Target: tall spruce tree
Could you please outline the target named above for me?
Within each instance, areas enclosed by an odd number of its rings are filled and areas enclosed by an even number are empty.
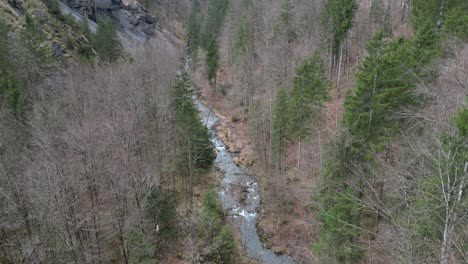
[[[296,73],[293,79],[293,84],[290,96],[288,111],[290,126],[289,136],[296,139],[307,135],[308,131],[306,125],[313,113],[318,113],[324,102],[328,99],[329,95],[330,83],[326,77],[324,64],[318,52],[315,52],[313,56],[303,61],[301,65],[296,69]]]
[[[421,72],[420,66],[428,59],[421,56],[420,49],[415,46],[416,42],[403,39],[388,42],[381,30],[373,38],[367,46],[368,55],[360,67],[356,77],[356,87],[354,93],[347,97],[344,104],[345,110],[343,121],[352,136],[355,157],[361,156],[365,153],[364,149],[372,149],[377,150],[389,139],[395,134],[398,126],[396,115],[399,110],[413,106],[418,102],[413,93],[418,77]]]
[[[177,124],[181,138],[182,147],[185,148],[184,155],[185,162],[190,154],[192,165],[196,168],[208,169],[214,159],[214,154],[211,147],[210,136],[207,128],[201,122],[198,115],[198,111],[195,106],[192,97],[193,96],[192,83],[190,76],[185,70],[181,69],[177,77],[171,93],[172,102],[172,106],[174,110]]]
[[[214,80],[214,84],[216,89],[217,73],[219,66],[219,55],[218,46],[216,38],[212,36],[209,41],[209,43],[207,48],[206,61],[207,77],[209,81],[210,81]]]
[[[206,18],[202,34],[201,44],[203,48],[207,49],[213,37],[216,39],[219,37],[223,24],[229,5],[229,0],[210,0],[208,5],[208,9]]]
[[[199,0],[194,0],[192,4],[191,11],[187,27],[187,46],[189,54],[194,55],[197,51],[199,47],[200,43],[201,28],[200,15],[200,7],[198,1]]]
[[[358,6],[355,0],[326,0],[321,14],[321,20],[322,24],[326,30],[327,34],[328,41],[330,44],[332,53],[335,55],[338,53],[338,50],[348,31],[351,27],[353,18]]]
[[[171,102],[172,108],[175,114],[175,120],[177,124],[177,132],[179,140],[177,167],[186,180],[186,193],[188,200],[192,201],[194,180],[198,169],[208,169],[211,165],[215,157],[210,140],[210,135],[208,130],[203,124],[199,118],[198,111],[195,106],[192,97],[193,96],[192,83],[190,76],[182,66],[177,77],[171,93]]]
[[[270,142],[271,158],[271,162],[276,165],[281,173],[283,172],[282,161],[283,153],[285,149],[287,144],[288,130],[288,118],[287,114],[288,100],[288,96],[286,91],[282,86],[277,93],[275,101],[273,106],[271,119]]]

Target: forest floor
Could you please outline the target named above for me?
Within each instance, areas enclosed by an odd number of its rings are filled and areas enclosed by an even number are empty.
[[[302,164],[299,169],[295,166],[296,162],[297,145],[293,144],[289,147],[287,157],[295,157],[286,159],[286,165],[290,165],[284,176],[279,179],[271,176],[275,175],[260,157],[256,157],[255,147],[248,137],[248,115],[244,113],[243,107],[229,97],[216,92],[206,79],[202,64],[191,74],[200,94],[200,98],[221,118],[216,130],[218,135],[230,149],[236,163],[246,168],[248,172],[258,180],[261,190],[262,200],[257,227],[261,239],[265,247],[270,248],[278,254],[287,254],[293,257],[297,263],[310,263],[314,257],[311,246],[317,235],[317,222],[315,218],[315,210],[310,206],[311,192],[317,185],[318,162],[311,164]],[[332,127],[329,131],[336,129],[336,119],[338,108],[341,104],[341,99],[327,105],[328,110],[324,127]],[[304,144],[308,146],[309,155],[313,155],[317,161],[319,154],[322,150],[314,149],[318,144],[312,140]],[[331,133],[327,133],[324,138],[328,139]],[[223,83],[222,77],[217,83]]]

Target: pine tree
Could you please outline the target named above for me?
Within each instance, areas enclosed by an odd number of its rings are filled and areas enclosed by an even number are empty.
[[[282,159],[283,153],[286,147],[287,142],[288,130],[288,118],[287,113],[288,101],[288,97],[287,93],[283,87],[281,87],[278,92],[273,106],[271,120],[270,140],[271,162],[277,166],[281,174],[282,172]]]
[[[194,180],[198,169],[206,170],[210,167],[215,157],[210,140],[210,135],[208,130],[203,124],[199,118],[198,111],[195,106],[192,98],[193,94],[191,77],[182,66],[177,76],[176,81],[171,92],[171,105],[175,115],[175,121],[177,125],[177,133],[179,140],[177,166],[185,180],[186,196],[192,202]]]
[[[300,138],[307,134],[308,130],[305,126],[308,122],[313,113],[317,113],[327,99],[330,86],[328,79],[326,78],[324,65],[319,53],[315,52],[313,56],[307,59],[296,69],[296,73],[293,79],[293,86],[291,92],[289,105],[288,109],[290,126],[290,136],[293,138]]]
[[[219,56],[218,45],[215,37],[213,35],[210,39],[207,49],[206,60],[207,73],[207,77],[209,81],[214,80],[214,84],[216,88],[216,81],[217,73],[219,66]]]
[[[96,33],[94,36],[93,45],[96,51],[99,53],[102,60],[108,62],[114,62],[118,60],[118,59],[122,57],[123,49],[121,44],[118,38],[117,33],[111,20],[112,19],[106,18],[108,19],[98,19],[98,28]]]

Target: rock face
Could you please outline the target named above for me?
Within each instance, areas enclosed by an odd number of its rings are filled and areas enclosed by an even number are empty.
[[[148,14],[147,10],[139,3],[135,3],[131,5],[127,5],[121,0],[62,0],[62,2],[83,15],[86,15],[91,21],[97,21],[98,17],[106,17],[111,18],[118,29],[125,32],[130,32],[141,38],[149,38],[155,36],[155,18]]]

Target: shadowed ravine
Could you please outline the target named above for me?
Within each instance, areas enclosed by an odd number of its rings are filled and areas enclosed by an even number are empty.
[[[211,140],[215,146],[217,155],[215,162],[215,166],[223,173],[223,178],[220,183],[218,194],[223,207],[226,211],[229,217],[239,226],[241,239],[242,244],[249,258],[253,258],[263,263],[273,264],[294,263],[291,257],[282,255],[277,255],[270,249],[266,249],[260,241],[256,226],[257,212],[261,198],[256,180],[251,176],[241,167],[234,162],[232,156],[227,150],[225,145],[219,137],[215,134],[213,130],[219,119],[209,108],[198,100],[195,100],[204,124],[211,130]]]

